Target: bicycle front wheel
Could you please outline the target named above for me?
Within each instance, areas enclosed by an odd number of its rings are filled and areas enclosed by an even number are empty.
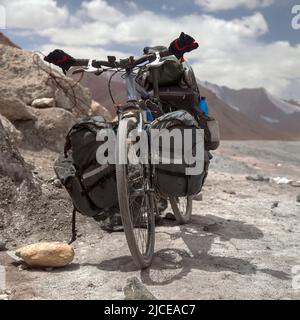
[[[131,164],[128,160],[128,152],[132,143],[129,138],[130,131],[136,127],[136,122],[134,118],[124,118],[119,123],[117,144],[116,151],[116,175],[120,213],[128,246],[135,264],[142,269],[147,268],[152,262],[154,252],[155,236],[154,194],[155,193],[151,190],[150,179],[151,174],[149,166],[140,163],[136,164]]]

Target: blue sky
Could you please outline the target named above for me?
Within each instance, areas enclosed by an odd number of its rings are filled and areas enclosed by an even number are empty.
[[[59,47],[67,50],[74,55],[98,57],[112,53],[124,56],[128,54],[140,55],[143,46],[154,44],[168,44],[182,31],[189,33],[197,39],[200,45],[199,50],[187,56],[192,62],[199,78],[234,88],[264,86],[275,95],[300,99],[300,64],[299,60],[300,48],[300,30],[291,29],[291,9],[298,1],[288,0],[185,0],[178,1],[166,0],[138,1],[104,0],[27,0],[28,5],[24,6],[24,0],[0,0],[0,4],[7,8],[7,29],[3,31],[14,41],[22,47],[29,50],[40,50],[46,53],[50,50]]]

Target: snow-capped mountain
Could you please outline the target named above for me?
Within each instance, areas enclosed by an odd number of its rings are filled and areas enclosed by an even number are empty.
[[[224,86],[220,86],[207,82],[200,81],[201,85],[207,89],[215,93],[217,97],[233,109],[245,115],[258,123],[268,125],[277,130],[293,133],[300,137],[300,108],[294,103],[288,102],[275,97],[263,88],[247,89],[235,90]]]

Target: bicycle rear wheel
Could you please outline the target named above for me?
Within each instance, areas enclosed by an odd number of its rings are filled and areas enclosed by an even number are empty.
[[[177,221],[181,224],[185,224],[189,223],[191,219],[192,209],[192,205],[193,197],[170,197],[170,203],[174,214]]]
[[[135,264],[142,269],[147,268],[152,262],[154,252],[155,236],[154,194],[155,193],[151,190],[150,179],[151,174],[149,166],[140,163],[138,164],[122,163],[120,160],[128,159],[128,151],[131,143],[128,137],[130,131],[136,127],[136,122],[134,118],[124,118],[119,123],[117,147],[116,150],[116,174],[119,204],[121,217],[128,246]]]

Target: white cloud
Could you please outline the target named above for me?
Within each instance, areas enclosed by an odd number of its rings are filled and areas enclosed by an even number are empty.
[[[121,20],[125,18],[125,16],[119,11],[112,6],[111,6],[106,2],[102,0],[93,0],[91,1],[85,1],[82,3],[82,7],[87,13],[88,17],[89,17],[99,22],[104,22],[112,25],[119,22]]]
[[[288,42],[275,42],[268,44],[261,42],[260,37],[268,32],[268,26],[262,14],[257,12],[245,17],[229,21],[218,18],[208,14],[204,15],[195,14],[182,16],[175,19],[161,13],[159,14],[149,11],[134,11],[126,18],[123,13],[106,2],[102,0],[85,1],[77,12],[71,16],[64,8],[58,8],[56,2],[52,0],[45,0],[41,1],[27,0],[36,3],[40,3],[41,16],[46,5],[54,12],[58,10],[63,18],[58,18],[63,28],[54,20],[51,25],[44,24],[36,33],[47,38],[49,42],[40,48],[45,54],[56,48],[62,48],[76,57],[101,59],[111,54],[120,57],[126,57],[133,53],[123,51],[134,51],[140,47],[140,54],[144,45],[167,45],[183,31],[193,36],[200,43],[200,48],[186,55],[192,62],[198,78],[237,89],[245,87],[265,87],[273,93],[279,96],[293,96],[300,99],[299,87],[300,83],[300,46],[292,47]],[[268,1],[247,1],[248,5],[266,5]],[[21,27],[27,28],[29,23],[20,19],[14,23]],[[108,46],[116,48],[115,52],[104,50]],[[22,0],[10,0],[10,3],[20,3]],[[218,0],[213,3],[223,2]],[[246,1],[234,1],[241,3]]]
[[[234,9],[243,6],[248,8],[253,9],[261,7],[266,7],[274,3],[274,0],[194,0],[194,2],[206,11],[210,11],[227,10]]]
[[[2,5],[6,8],[7,26],[9,28],[18,28],[39,30],[41,29],[48,28],[54,25],[58,27],[66,22],[68,18],[68,10],[64,7],[58,7],[57,1],[53,0],[2,0]]]

